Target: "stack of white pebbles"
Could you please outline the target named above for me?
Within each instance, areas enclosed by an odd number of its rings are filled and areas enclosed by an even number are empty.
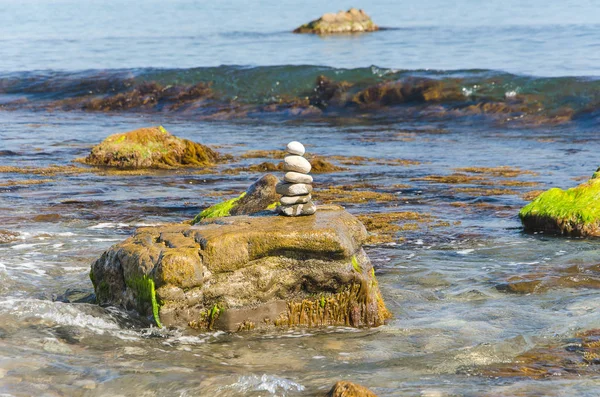
[[[282,215],[291,216],[313,215],[316,211],[316,205],[313,203],[311,194],[313,178],[309,174],[312,165],[302,156],[305,154],[305,147],[299,142],[293,141],[287,144],[286,150],[287,154],[284,159],[284,181],[276,185],[276,192],[282,195],[278,212]]]

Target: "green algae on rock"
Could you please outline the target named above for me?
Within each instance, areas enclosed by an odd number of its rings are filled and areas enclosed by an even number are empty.
[[[269,209],[273,209],[278,205],[279,195],[275,192],[275,187],[279,181],[277,177],[271,174],[266,174],[254,183],[244,192],[239,196],[214,205],[204,210],[200,213],[192,220],[191,224],[195,224],[205,219],[235,215],[248,215]]]
[[[261,216],[236,216],[203,220],[198,225],[178,224],[139,228],[133,236],[109,249],[92,265],[91,277],[99,304],[111,304],[134,310],[166,326],[187,327],[198,330],[220,329],[231,332],[263,328],[313,327],[333,325],[361,327],[381,326],[390,315],[385,306],[369,259],[361,247],[368,234],[359,220],[338,206],[322,206],[315,216],[298,218],[279,217],[274,214]]]
[[[379,28],[364,11],[354,8],[352,8],[345,12],[341,11],[336,14],[332,13],[324,14],[321,18],[314,20],[295,29],[293,33],[310,33],[321,34],[344,33],[366,32],[377,31]]]
[[[566,190],[553,188],[541,194],[519,212],[519,216],[524,226],[527,231],[537,231],[581,237],[592,236],[600,236],[600,179],[597,171],[590,180],[576,187]]]
[[[146,168],[174,168],[187,166],[196,167],[213,165],[219,158],[219,154],[204,145],[174,136],[161,126],[156,127],[142,128],[130,132],[114,134],[108,137],[104,141],[92,148],[91,152],[86,158],[79,160],[87,165],[105,166],[129,169]]]

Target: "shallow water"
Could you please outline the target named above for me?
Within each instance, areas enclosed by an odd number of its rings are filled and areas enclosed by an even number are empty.
[[[576,185],[596,171],[600,140],[597,129],[600,112],[597,5],[592,1],[530,2],[507,1],[483,6],[475,0],[358,3],[386,30],[366,35],[323,37],[290,34],[289,30],[321,14],[349,7],[346,3],[258,1],[249,6],[237,0],[212,4],[190,0],[130,2],[90,1],[84,6],[72,1],[27,0],[26,4],[0,0],[0,166],[33,167],[24,172],[0,172],[0,229],[20,233],[14,242],[0,243],[0,396],[39,396],[314,396],[342,378],[365,384],[381,396],[596,396],[600,378],[595,364],[581,377],[566,367],[547,379],[496,376],[485,371],[495,365],[514,363],[520,353],[547,345],[561,345],[579,331],[600,327],[599,294],[592,288],[556,288],[530,295],[509,294],[495,288],[514,276],[553,272],[557,267],[598,264],[600,245],[597,239],[574,239],[523,233],[517,215],[529,191]],[[374,329],[331,328],[231,335],[219,332],[198,335],[150,327],[148,320],[115,308],[102,308],[91,303],[90,264],[110,246],[128,237],[136,227],[189,220],[205,207],[240,193],[261,174],[224,172],[274,159],[239,157],[250,150],[277,150],[293,138],[306,144],[308,152],[323,156],[363,156],[371,159],[351,165],[333,161],[346,171],[314,175],[316,192],[343,185],[392,194],[394,199],[359,203],[341,200],[346,209],[357,216],[411,210],[424,218],[406,222],[390,242],[367,246],[385,300],[394,317],[387,325]],[[176,135],[210,145],[235,159],[206,172],[196,170],[160,171],[136,175],[42,167],[70,165],[109,134],[160,124]],[[332,105],[317,98],[298,107],[296,103],[318,91],[319,75],[350,83],[352,95],[388,82],[406,84],[437,83],[454,94],[430,101],[423,95],[357,106],[355,96]],[[164,87],[209,84],[214,93],[178,107],[169,99],[152,106],[99,111],[85,107],[89,99],[114,97],[153,81]],[[462,167],[518,167],[517,176],[470,172]],[[455,172],[472,178],[456,185],[434,181]]]
[[[138,225],[187,220],[207,205],[222,199],[212,193],[241,191],[260,174],[225,175],[219,172],[235,165],[224,165],[210,174],[194,174],[194,170],[170,171],[138,176],[88,174],[62,175],[0,174],[0,183],[28,179],[51,180],[41,184],[4,186],[0,190],[2,228],[22,233],[16,242],[0,245],[0,311],[1,391],[10,395],[280,395],[295,396],[311,395],[343,378],[366,384],[382,396],[417,395],[565,395],[594,395],[599,377],[566,377],[546,380],[508,379],[468,374],[486,365],[511,361],[519,353],[549,341],[572,336],[577,330],[597,328],[599,295],[592,289],[561,289],[533,295],[509,295],[494,288],[509,277],[565,265],[597,263],[598,241],[523,234],[516,213],[524,203],[520,195],[533,187],[512,187],[514,194],[484,196],[454,191],[455,186],[413,180],[430,174],[445,175],[460,167],[510,166],[537,173],[517,176],[518,181],[540,182],[536,189],[573,186],[576,178],[589,175],[599,138],[593,129],[575,125],[535,129],[499,128],[490,123],[418,123],[410,122],[365,126],[330,123],[196,122],[152,116],[57,113],[4,112],[0,116],[6,128],[0,134],[4,149],[14,153],[1,159],[3,165],[38,166],[67,165],[108,134],[160,122],[177,135],[220,147],[219,151],[236,156],[253,149],[276,149],[293,137],[308,143],[308,151],[321,155],[355,155],[418,160],[420,164],[406,166],[358,165],[334,174],[315,175],[318,186],[367,182],[396,193],[397,201],[346,205],[355,214],[403,210],[428,213],[452,226],[428,227],[401,233],[395,243],[367,247],[386,301],[395,318],[387,325],[370,331],[339,328],[231,335],[220,333],[188,335],[179,331],[149,328],[145,320],[115,309],[68,302],[93,291],[88,276],[90,263],[112,244],[127,237]],[[237,159],[238,165],[257,163],[261,159]],[[59,218],[36,219],[41,214],[58,214]],[[467,203],[466,207],[452,206],[457,202]]]

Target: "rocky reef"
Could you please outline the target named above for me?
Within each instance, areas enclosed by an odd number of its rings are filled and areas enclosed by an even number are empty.
[[[297,28],[292,32],[297,33],[331,34],[336,33],[344,33],[367,32],[380,30],[379,28],[362,9],[352,8],[345,12],[343,11],[336,13],[328,13],[319,18]]]
[[[600,236],[600,173],[597,171],[590,180],[566,191],[558,188],[553,188],[541,194],[519,212],[519,216],[526,230],[536,232],[542,232],[582,237],[593,236]]]
[[[207,146],[174,136],[161,126],[143,128],[124,133],[120,133],[111,135],[98,145],[94,146],[88,156],[80,161],[89,165],[114,167],[128,169],[151,168],[174,168],[188,166],[200,167],[214,164],[219,159],[219,155]]]
[[[279,196],[276,192],[275,186],[279,183],[279,179],[275,176],[271,174],[266,174],[254,183],[244,192],[239,196],[214,205],[204,210],[195,217],[191,223],[195,224],[204,219],[235,215],[250,215],[261,211],[275,208],[279,201]]]
[[[196,225],[177,224],[140,228],[128,239],[112,247],[93,263],[90,275],[98,303],[132,309],[154,320],[157,325],[175,326],[202,331],[216,329],[234,332],[261,328],[314,327],[332,325],[360,327],[381,326],[390,315],[382,299],[372,265],[361,245],[367,238],[367,231],[359,220],[338,206],[321,206],[315,216],[290,218],[273,215],[255,216],[237,216],[204,220]]]

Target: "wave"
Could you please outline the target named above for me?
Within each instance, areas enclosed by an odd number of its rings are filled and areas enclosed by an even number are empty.
[[[153,69],[90,70],[73,73],[50,71],[32,71],[0,75],[0,110],[22,108],[101,112],[173,112],[205,118],[259,117],[263,115],[282,115],[288,117],[317,117],[357,115],[376,117],[450,117],[470,115],[489,115],[506,121],[527,120],[533,122],[567,122],[579,117],[597,117],[600,106],[600,79],[573,77],[530,77],[489,70],[456,70],[452,71],[408,70],[372,67],[349,69],[304,65],[254,67],[234,66],[204,67],[187,69]]]

